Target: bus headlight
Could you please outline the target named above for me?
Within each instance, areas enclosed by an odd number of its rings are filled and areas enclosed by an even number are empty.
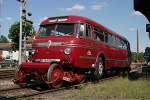
[[[64,48],[64,53],[67,55],[71,54],[71,49],[70,48],[66,48],[65,50]]]

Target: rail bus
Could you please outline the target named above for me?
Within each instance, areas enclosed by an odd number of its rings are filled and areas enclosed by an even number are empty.
[[[88,18],[80,16],[59,16],[57,17],[50,17],[46,19],[41,22],[39,30],[32,44],[33,49],[32,52],[32,56],[28,62],[23,62],[20,67],[17,73],[17,79],[16,83],[28,83],[32,81],[42,81],[54,88],[60,87],[64,81],[71,82],[76,82],[74,81],[83,82],[87,74],[93,75],[93,77],[101,78],[106,71],[110,71],[114,69],[119,69],[128,70],[130,69],[131,57],[130,44],[126,38],[114,32],[102,25]]]

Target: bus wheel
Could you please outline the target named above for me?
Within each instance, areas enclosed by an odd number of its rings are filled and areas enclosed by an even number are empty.
[[[48,70],[47,75],[47,79],[49,83],[50,81],[50,86],[49,84],[50,88],[52,85],[52,88],[60,88],[61,87],[63,83],[62,79],[63,75],[63,71],[61,67],[60,68],[59,64],[55,64],[55,63],[51,65]]]
[[[99,58],[98,59],[97,65],[95,69],[95,74],[97,78],[98,79],[102,78],[102,77],[104,73],[104,62],[102,58],[101,57]]]

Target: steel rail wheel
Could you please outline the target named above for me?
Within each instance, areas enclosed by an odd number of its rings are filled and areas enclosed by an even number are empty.
[[[27,82],[25,78],[25,73],[20,69],[16,69],[15,74],[15,78],[14,83],[20,86],[21,87],[25,87]]]
[[[25,73],[20,70],[22,69],[16,69],[15,72],[15,76],[16,80],[20,81],[18,82],[24,81],[22,79],[24,78],[25,74]]]
[[[97,66],[95,69],[95,74],[97,78],[98,79],[102,78],[102,77],[104,74],[104,62],[102,58],[103,57],[99,57],[98,59]]]
[[[60,88],[62,86],[63,82],[62,80],[63,76],[63,71],[59,64],[54,63],[54,64],[51,65],[48,70],[47,75],[47,81],[51,83],[50,85],[49,83],[50,88],[52,85],[52,88]]]

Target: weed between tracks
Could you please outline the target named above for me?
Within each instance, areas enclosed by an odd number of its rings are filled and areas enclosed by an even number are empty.
[[[143,80],[131,81],[126,78],[119,78],[115,79],[108,81],[97,84],[91,84],[82,88],[81,90],[78,90],[75,92],[68,94],[65,95],[64,99],[71,100],[104,100],[102,99],[107,100],[109,99],[114,100],[150,100],[150,94],[149,96],[150,90],[150,80]]]

